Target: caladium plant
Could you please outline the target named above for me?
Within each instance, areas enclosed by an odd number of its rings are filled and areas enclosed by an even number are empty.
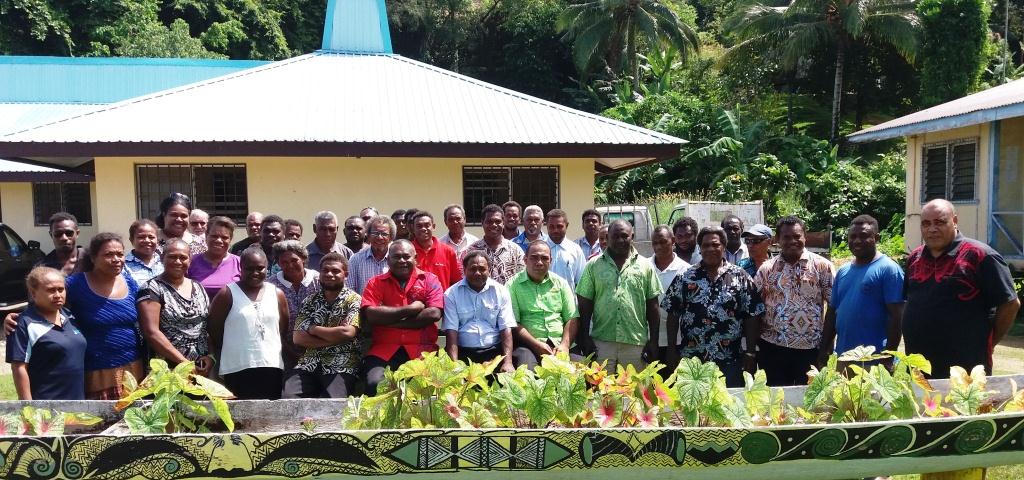
[[[67,426],[90,426],[98,424],[102,421],[100,417],[85,413],[63,412],[46,409],[40,409],[27,405],[22,408],[20,414],[9,413],[0,415],[0,436],[9,435],[54,436],[63,435]]]
[[[208,424],[216,418],[220,419],[229,432],[234,430],[234,423],[225,399],[235,397],[227,388],[212,380],[194,373],[195,367],[193,362],[182,362],[172,370],[163,359],[151,359],[150,372],[140,383],[127,371],[122,385],[128,394],[114,405],[116,410],[125,410],[125,420],[132,433],[203,432],[209,432]],[[193,397],[205,397],[213,408],[213,413],[205,406],[195,401]],[[131,406],[135,402],[149,396],[153,396],[153,401],[147,405]]]

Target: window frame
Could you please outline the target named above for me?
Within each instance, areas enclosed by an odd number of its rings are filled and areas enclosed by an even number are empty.
[[[927,155],[929,149],[944,148],[946,152],[945,159],[944,186],[944,194],[942,198],[947,200],[954,204],[977,204],[979,200],[979,181],[980,137],[967,137],[950,140],[927,143],[921,146],[920,153],[921,174],[920,175],[919,198],[922,205],[928,202],[926,187],[928,178],[927,163]],[[972,195],[970,199],[951,200],[954,176],[953,167],[953,148],[964,145],[974,145],[974,170],[972,190]]]
[[[224,215],[224,213],[205,203],[200,203],[198,198],[196,181],[198,177],[197,170],[206,168],[223,169],[231,169],[240,168],[245,176],[244,189],[245,187],[244,212],[240,211],[238,219],[232,218],[237,222],[240,218],[243,223],[245,218],[248,214],[249,204],[248,175],[248,166],[244,163],[136,163],[134,167],[134,181],[136,192],[136,212],[137,218],[152,218],[143,209],[142,200],[142,179],[140,173],[148,169],[156,171],[161,168],[188,168],[188,191],[180,192],[189,196],[193,204],[193,208],[199,208],[205,210],[212,215]],[[160,197],[160,201],[172,192],[168,191]]]
[[[493,170],[505,170],[505,188],[508,192],[508,199],[493,202],[499,205],[511,200],[520,201],[514,188],[513,176],[517,170],[521,173],[530,170],[553,170],[555,181],[553,195],[554,205],[548,208],[561,208],[561,170],[559,165],[462,165],[462,204],[468,206],[466,184],[466,171]],[[482,219],[470,219],[481,213],[466,211],[466,226],[482,226]],[[524,208],[528,205],[523,203]]]
[[[42,182],[31,182],[32,207],[33,225],[37,227],[49,227],[49,217],[58,212],[69,212],[68,206],[65,201],[67,196],[64,186],[73,184],[78,185],[85,185],[87,201],[86,206],[89,212],[89,216],[88,221],[84,221],[84,217],[80,215],[76,215],[77,223],[80,226],[93,226],[95,213],[93,210],[92,199],[92,182],[84,181],[74,181],[70,182],[60,181],[44,181]],[[37,206],[37,194],[36,187],[43,184],[52,185],[58,185],[59,189],[58,210],[47,215],[42,219],[37,215],[39,210]]]

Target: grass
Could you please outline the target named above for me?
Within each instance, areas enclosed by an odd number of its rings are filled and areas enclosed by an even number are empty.
[[[0,375],[0,400],[17,400],[17,394],[14,386],[12,374],[8,374]]]

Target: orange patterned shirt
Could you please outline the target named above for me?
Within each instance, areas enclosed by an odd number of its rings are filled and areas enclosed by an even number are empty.
[[[825,258],[805,250],[797,262],[788,264],[780,255],[769,259],[759,268],[754,280],[762,296],[766,311],[761,330],[761,339],[776,345],[796,349],[817,349],[820,343],[824,316],[824,307],[830,300],[835,270],[833,264]]]

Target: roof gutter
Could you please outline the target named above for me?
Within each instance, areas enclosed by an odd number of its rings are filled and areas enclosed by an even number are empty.
[[[966,113],[958,115],[917,122],[905,125],[875,130],[868,129],[849,135],[846,140],[853,143],[861,143],[884,140],[920,134],[947,130],[976,125],[1009,118],[1024,116],[1024,102],[1000,107]]]

